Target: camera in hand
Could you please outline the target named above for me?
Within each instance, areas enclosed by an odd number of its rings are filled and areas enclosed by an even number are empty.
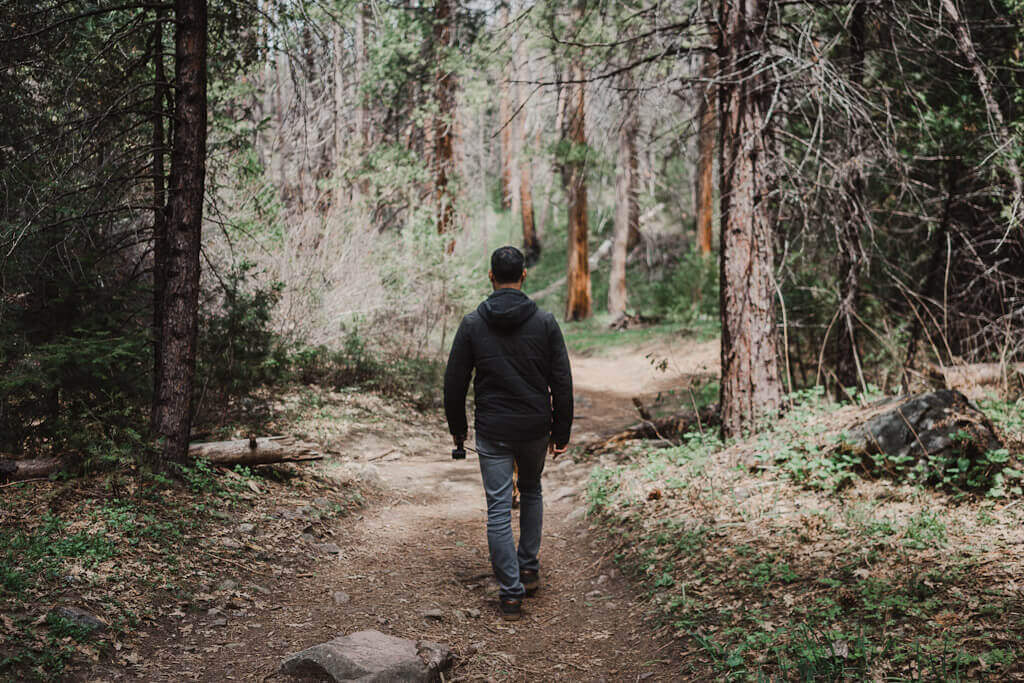
[[[453,460],[462,460],[466,458],[466,452],[463,446],[460,445],[452,450],[451,456]]]

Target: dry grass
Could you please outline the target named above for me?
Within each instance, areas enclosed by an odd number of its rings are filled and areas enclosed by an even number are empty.
[[[1024,663],[1019,652],[1024,635],[1024,527],[1024,508],[1018,501],[992,500],[938,492],[887,480],[856,480],[840,491],[809,487],[829,480],[827,455],[816,466],[824,471],[797,484],[785,464],[752,469],[736,465],[777,449],[826,444],[847,426],[864,420],[871,409],[844,408],[833,412],[794,413],[769,436],[724,447],[707,438],[674,449],[636,449],[596,472],[590,486],[591,504],[609,530],[623,539],[618,559],[637,574],[690,655],[690,676],[744,679],[780,676],[785,679],[924,680],[1024,680]]]

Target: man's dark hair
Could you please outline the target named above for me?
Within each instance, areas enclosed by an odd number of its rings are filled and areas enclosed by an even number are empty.
[[[506,284],[519,282],[523,273],[525,261],[523,253],[517,248],[510,246],[504,246],[493,251],[491,259],[491,270],[497,283]]]

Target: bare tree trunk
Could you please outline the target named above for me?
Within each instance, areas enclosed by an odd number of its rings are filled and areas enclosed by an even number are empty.
[[[434,21],[434,47],[439,51],[438,58],[439,69],[437,75],[436,93],[438,112],[434,127],[435,194],[437,206],[437,229],[439,234],[452,233],[455,218],[454,195],[450,186],[453,174],[453,123],[455,111],[455,76],[448,67],[448,49],[451,45],[453,37],[454,9],[452,0],[437,0]],[[446,244],[446,252],[451,253],[454,249],[454,238]]]
[[[342,25],[336,21],[332,26],[333,89],[332,94],[333,116],[333,142],[334,149],[332,174],[336,174],[341,164],[345,148],[345,134],[346,124],[343,118],[343,112],[345,93],[342,63]],[[342,182],[336,182],[332,192],[332,204],[335,209],[341,206],[346,192]]]
[[[530,131],[528,124],[528,111],[525,105],[519,114],[518,124],[519,153],[518,158],[520,178],[519,187],[519,199],[523,236],[524,255],[527,267],[531,267],[539,261],[542,249],[534,214],[532,175],[531,160],[526,153]],[[518,62],[524,71],[520,74],[517,65],[517,73],[516,95],[519,102],[524,100],[521,80],[531,80],[531,74],[524,54],[522,37],[517,35],[516,53]]]
[[[637,190],[637,176],[638,162],[636,144],[638,125],[638,116],[631,78],[626,75],[622,100],[624,115],[619,132],[618,165],[616,181],[616,207],[608,298],[608,312],[614,316],[625,314],[627,306],[626,269],[627,248],[631,231],[638,231],[639,219],[639,206]]]
[[[774,214],[770,202],[774,185],[767,116],[772,92],[761,60],[767,52],[765,25],[769,0],[755,0],[744,4],[721,0],[720,7],[719,79],[721,204],[720,257],[721,359],[722,371],[720,399],[723,437],[731,437],[756,428],[764,419],[777,412],[781,404],[782,393],[777,354],[773,281]]]
[[[356,142],[364,148],[368,145],[370,136],[369,123],[369,113],[366,107],[362,91],[364,83],[366,68],[366,36],[368,3],[362,0],[358,4],[354,30],[355,74],[356,99],[357,103],[356,112]]]
[[[509,74],[503,74],[501,81],[499,101],[500,150],[500,163],[501,167],[500,180],[501,204],[502,209],[506,211],[510,209],[512,204],[512,128],[509,120],[512,109],[510,102]],[[509,9],[507,3],[502,3],[499,15],[499,25],[507,27],[509,23]]]
[[[167,224],[167,268],[161,303],[163,314],[161,330],[161,366],[157,384],[157,433],[163,440],[163,460],[182,460],[186,458],[191,424],[191,403],[196,355],[201,235],[205,181],[207,107],[206,92],[207,18],[206,0],[175,0],[176,39],[174,129],[171,159]]]
[[[581,59],[578,55],[572,63],[568,96],[566,110],[568,137],[572,145],[571,157],[567,164],[565,173],[568,209],[568,254],[566,320],[575,321],[587,318],[592,314],[591,284],[588,260],[588,218],[587,211],[586,164],[581,157],[586,146],[585,125],[585,86],[583,82],[585,75]],[[585,0],[579,0],[574,9],[574,19],[577,25],[582,18]]]
[[[524,253],[526,266],[531,267],[538,262],[541,252],[541,244],[535,226],[532,193],[532,183],[531,170],[529,162],[521,161],[520,168],[520,196]]]
[[[712,253],[713,225],[713,172],[716,134],[716,120],[715,89],[712,81],[715,71],[715,56],[709,53],[705,57],[701,75],[706,84],[701,91],[698,112],[699,125],[698,142],[698,159],[696,179],[695,206],[697,240],[700,252],[706,256]]]
[[[153,40],[154,86],[152,108],[152,135],[153,157],[152,167],[153,185],[152,191],[153,213],[153,323],[152,327],[153,341],[153,393],[150,418],[150,428],[153,433],[157,433],[158,398],[163,356],[162,344],[163,308],[163,295],[165,289],[168,247],[167,240],[165,174],[164,159],[166,142],[164,122],[165,112],[164,99],[167,95],[167,89],[163,50],[163,24],[166,12],[157,9]]]
[[[858,309],[860,274],[864,260],[864,252],[861,240],[861,231],[868,219],[864,206],[864,179],[860,168],[863,146],[859,131],[853,130],[851,136],[851,165],[844,183],[845,215],[843,222],[836,225],[839,286],[839,328],[837,338],[836,376],[838,381],[837,394],[841,399],[849,387],[860,386],[866,390],[861,370],[857,343],[856,324]],[[863,75],[865,32],[865,2],[858,2],[854,7],[850,30],[850,79],[859,84]]]

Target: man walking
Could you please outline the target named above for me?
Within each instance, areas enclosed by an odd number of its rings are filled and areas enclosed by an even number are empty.
[[[542,523],[541,476],[548,451],[555,457],[565,452],[569,441],[573,412],[571,369],[562,333],[552,314],[542,310],[520,290],[527,273],[522,252],[507,245],[492,252],[489,277],[495,291],[463,319],[454,338],[445,375],[444,396],[447,421],[456,447],[461,447],[467,436],[465,402],[470,376],[474,372],[476,444],[488,508],[487,533],[491,564],[500,586],[499,597],[504,619],[520,619],[523,598],[539,588],[539,553]],[[518,468],[518,485],[521,497],[519,545],[517,550],[511,526],[514,463]]]

